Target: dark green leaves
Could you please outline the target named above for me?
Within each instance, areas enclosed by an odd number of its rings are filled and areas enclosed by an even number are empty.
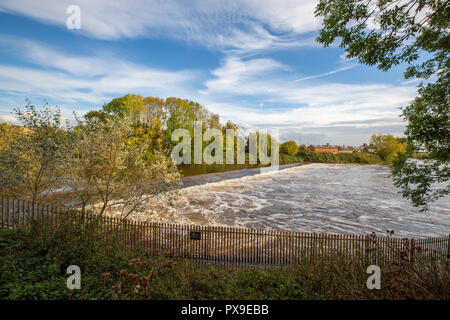
[[[450,135],[449,116],[449,99],[450,39],[449,35],[450,25],[450,6],[448,0],[368,0],[364,1],[350,0],[319,0],[315,14],[323,18],[323,26],[317,41],[327,47],[336,41],[340,41],[340,47],[345,49],[348,58],[357,58],[362,64],[375,65],[380,69],[386,71],[398,64],[405,63],[409,65],[405,73],[405,78],[427,79],[428,83],[419,87],[418,96],[410,105],[404,108],[402,116],[409,122],[405,133],[409,145],[426,154],[432,159],[412,161],[413,151],[402,153],[394,160],[393,171],[395,184],[402,189],[403,195],[411,200],[413,204],[425,210],[428,203],[448,194],[449,164],[449,139]]]

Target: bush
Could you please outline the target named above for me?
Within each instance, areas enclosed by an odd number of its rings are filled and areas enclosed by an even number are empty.
[[[292,156],[294,156],[298,153],[299,149],[298,144],[297,146],[296,142],[291,140],[283,143],[280,146],[280,153]]]
[[[300,156],[299,155],[293,156],[285,154],[281,154],[280,156],[280,160],[282,164],[302,163],[303,161],[304,163],[304,159]]]

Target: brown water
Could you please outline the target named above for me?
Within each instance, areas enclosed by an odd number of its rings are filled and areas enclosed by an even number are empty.
[[[388,167],[379,165],[355,165],[309,164],[270,172],[260,173],[260,169],[250,169],[188,177],[184,180],[186,187],[174,201],[163,199],[153,202],[152,207],[157,213],[153,214],[146,213],[145,217],[153,220],[170,222],[272,229],[282,229],[298,231],[362,234],[372,233],[385,234],[387,229],[394,230],[396,236],[422,237],[446,235],[450,233],[450,202],[448,197],[440,200],[432,205],[427,213],[420,212],[401,196],[393,185]]]

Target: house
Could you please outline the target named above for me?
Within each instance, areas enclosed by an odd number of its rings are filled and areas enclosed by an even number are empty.
[[[364,150],[367,152],[371,153],[375,153],[376,150],[375,149],[373,146],[374,145],[369,145],[365,143],[360,147],[363,151]]]
[[[307,148],[310,150],[316,152],[324,152],[336,154],[339,153],[338,147],[334,146],[331,146],[328,142],[327,145],[311,145]]]
[[[343,145],[344,146],[333,146],[328,143],[325,145],[309,145],[308,149],[315,152],[325,152],[334,154],[347,153],[351,153],[355,152],[355,148]]]
[[[344,145],[343,146],[339,146],[338,149],[338,153],[351,153],[355,152],[354,148],[353,147],[349,147]]]

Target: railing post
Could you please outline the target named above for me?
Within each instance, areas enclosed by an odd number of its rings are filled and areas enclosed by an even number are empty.
[[[370,237],[369,235],[365,235],[364,240],[364,251],[363,249],[364,261],[367,266],[368,265],[370,261]]]
[[[450,259],[450,234],[448,235],[447,248],[447,259]]]
[[[1,217],[0,220],[1,226],[0,224],[0,229],[4,228],[4,197],[2,194],[1,199],[1,209],[0,213]]]
[[[412,239],[410,241],[410,262],[413,263],[414,263],[415,255],[415,241],[416,240]]]

